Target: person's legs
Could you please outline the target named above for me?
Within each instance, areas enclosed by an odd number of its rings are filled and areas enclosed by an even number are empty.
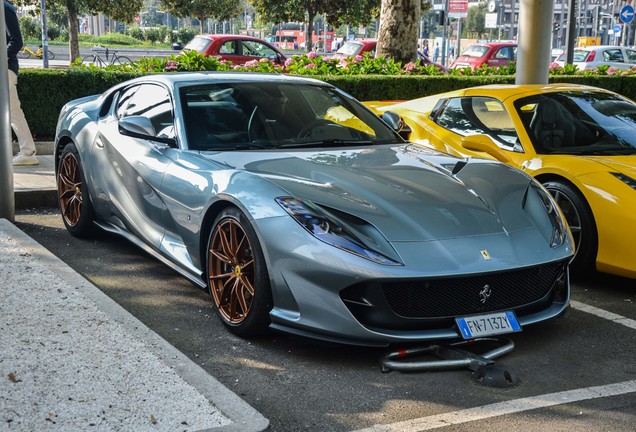
[[[9,86],[10,120],[13,129],[18,140],[20,150],[13,160],[13,165],[34,165],[39,163],[36,157],[36,150],[34,141],[24,114],[22,110],[17,91],[17,75],[12,71],[8,70]]]

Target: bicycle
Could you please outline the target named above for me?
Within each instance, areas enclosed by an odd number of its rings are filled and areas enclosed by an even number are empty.
[[[42,46],[39,46],[37,51],[32,51],[29,47],[25,45],[23,49],[18,52],[17,57],[21,59],[27,59],[32,56],[40,58],[43,58],[44,50],[43,52]],[[48,57],[49,60],[54,60],[55,56],[53,52],[47,49]]]
[[[131,59],[125,56],[118,55],[116,51],[111,50],[107,48],[97,46],[92,49],[93,53],[86,56],[82,59],[82,64],[87,64],[96,66],[101,67],[106,66],[111,64],[114,65],[122,64],[131,63]],[[104,57],[103,57],[99,54],[104,54]],[[108,57],[110,52],[110,58]]]

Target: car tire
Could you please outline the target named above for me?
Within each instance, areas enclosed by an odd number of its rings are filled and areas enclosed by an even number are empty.
[[[235,207],[228,207],[217,216],[210,234],[206,251],[206,273],[208,277],[208,288],[216,311],[223,324],[233,333],[242,337],[255,337],[265,333],[270,323],[269,313],[272,307],[272,297],[268,274],[262,250],[255,232],[246,216]]]
[[[91,237],[95,230],[94,219],[95,221],[94,211],[92,206],[87,188],[80,158],[75,144],[69,143],[64,148],[61,154],[57,172],[57,179],[58,202],[64,223],[67,229],[73,236],[81,238]]]
[[[570,271],[573,276],[589,274],[595,270],[595,264],[598,246],[598,236],[595,221],[591,210],[583,195],[574,187],[562,181],[548,181],[543,184],[555,199],[562,211],[569,225],[574,239],[576,250],[570,265]]]

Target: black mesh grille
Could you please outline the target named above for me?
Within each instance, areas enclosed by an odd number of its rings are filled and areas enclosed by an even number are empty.
[[[550,263],[552,264],[519,270],[466,277],[381,283],[381,288],[389,306],[395,314],[408,318],[429,318],[467,315],[514,308],[532,303],[545,297],[550,291],[558,277],[562,274],[564,267],[563,263]],[[483,303],[481,292],[489,286],[490,296]]]

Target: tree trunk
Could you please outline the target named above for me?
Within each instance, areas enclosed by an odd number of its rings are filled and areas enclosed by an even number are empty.
[[[315,14],[311,15],[311,13],[308,18],[307,28],[305,42],[305,48],[307,52],[311,52],[313,48],[313,37],[314,25],[313,21],[315,17]]]
[[[385,56],[404,63],[417,60],[417,41],[420,18],[420,0],[382,0],[381,5],[380,26],[377,46],[376,51],[376,57]]]
[[[79,39],[78,35],[79,33],[78,12],[77,7],[74,0],[67,0],[66,4],[68,12],[69,34],[69,52],[70,62],[74,62],[78,58],[80,57],[79,43]]]
[[[205,17],[197,17],[197,18],[199,21],[199,32],[200,34],[204,34],[205,33],[204,28],[204,23]]]

